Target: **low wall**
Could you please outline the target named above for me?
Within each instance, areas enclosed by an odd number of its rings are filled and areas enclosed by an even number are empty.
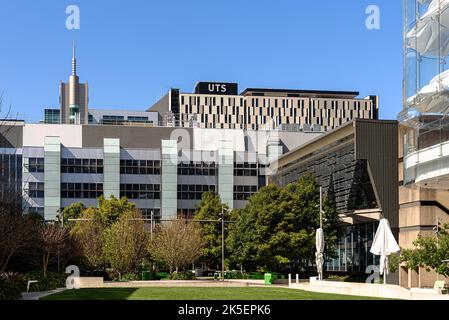
[[[434,294],[425,292],[413,291],[406,289],[396,285],[363,283],[340,282],[326,281],[312,281],[308,283],[292,283],[290,288],[323,293],[330,293],[348,295],[363,296],[379,298],[414,300],[449,300],[449,295]]]
[[[83,288],[100,288],[104,287],[104,279],[101,277],[77,277],[79,278],[74,278],[74,282],[76,287]]]

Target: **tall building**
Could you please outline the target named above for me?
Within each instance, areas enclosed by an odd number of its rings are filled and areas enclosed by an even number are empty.
[[[238,83],[198,82],[193,93],[181,93],[179,89],[172,89],[148,110],[159,112],[159,119],[165,125],[173,125],[183,127],[216,128],[231,128],[256,130],[278,127],[298,131],[316,131],[323,132],[337,127],[356,118],[371,119],[378,119],[378,96],[370,96],[363,99],[357,98],[359,92],[274,89],[248,88],[238,95]]]
[[[72,62],[72,72],[69,78],[69,82],[67,83],[61,82],[60,87],[60,111],[61,123],[68,124],[88,124],[88,83],[80,83],[77,71],[75,43],[73,43]]]
[[[419,236],[434,236],[438,224],[442,225],[449,222],[449,121],[448,113],[449,107],[449,68],[447,62],[449,51],[449,2],[444,0],[405,0],[404,5],[404,92],[403,110],[397,118],[400,122],[399,147],[400,215],[400,231],[399,243],[402,248],[413,248],[413,241]],[[401,285],[407,287],[431,287],[438,276],[435,272],[428,272],[423,268],[412,270],[402,267],[400,271]]]

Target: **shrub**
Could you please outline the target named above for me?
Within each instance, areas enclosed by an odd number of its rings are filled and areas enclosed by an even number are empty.
[[[327,279],[325,280],[332,281],[347,282],[349,278],[349,276],[343,276],[333,275],[329,275]]]
[[[141,276],[139,274],[130,272],[131,273],[126,273],[122,275],[122,280],[125,281],[137,281],[141,280]]]
[[[52,290],[58,288],[62,288],[66,286],[66,279],[68,275],[66,274],[51,272],[47,272],[47,276],[45,278],[40,271],[34,271],[28,273],[24,275],[25,281],[32,280],[37,280],[38,282],[30,286],[30,291],[45,291]]]
[[[173,272],[169,277],[170,280],[193,280],[195,279],[195,275],[193,272],[189,271],[185,271],[183,272]]]
[[[241,271],[228,271],[226,272],[225,273],[225,279],[249,279],[249,274],[240,272]]]
[[[17,300],[21,299],[21,292],[24,291],[24,287],[26,287],[24,277],[17,273],[2,273],[0,276],[0,300]]]
[[[168,279],[169,277],[168,273],[166,272],[156,272],[154,275],[154,279],[157,280]]]

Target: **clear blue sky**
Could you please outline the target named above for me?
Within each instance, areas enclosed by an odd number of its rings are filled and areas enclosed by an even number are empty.
[[[395,119],[402,106],[402,0],[278,0],[228,0],[224,1],[198,0],[145,1],[57,0],[0,0],[0,89],[7,104],[21,117],[36,121],[42,119],[44,107],[58,107],[59,81],[67,81],[70,72],[72,39],[77,41],[78,73],[82,82],[88,80],[90,88],[90,108],[121,108],[141,110],[155,102],[172,86],[190,93],[197,80],[238,82],[240,91],[246,87],[261,87],[360,91],[362,96],[376,94],[380,96],[381,119]],[[65,7],[71,4],[79,5],[81,13],[81,29],[69,31],[65,27]],[[371,4],[380,6],[381,30],[365,29],[365,8]]]

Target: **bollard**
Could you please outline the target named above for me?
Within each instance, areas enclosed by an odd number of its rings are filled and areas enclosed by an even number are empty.
[[[288,286],[291,287],[291,274],[288,274]]]
[[[300,283],[299,282],[299,274],[296,274],[296,284]]]

